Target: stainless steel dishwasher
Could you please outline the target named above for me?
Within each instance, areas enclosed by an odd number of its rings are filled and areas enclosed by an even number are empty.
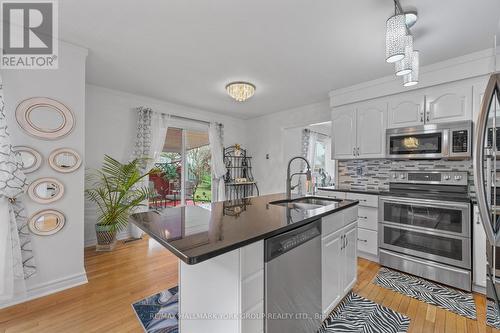
[[[321,219],[307,225],[265,240],[265,311],[266,315],[265,324],[265,333],[280,333],[284,332],[303,333],[316,332],[321,323]]]

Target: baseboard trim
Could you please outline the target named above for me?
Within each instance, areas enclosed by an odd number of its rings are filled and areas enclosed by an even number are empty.
[[[38,298],[59,292],[64,290],[82,285],[88,283],[87,277],[85,271],[84,272],[63,278],[43,283],[32,287],[27,291],[25,295],[19,296],[7,302],[0,304],[0,309],[1,309],[32,300]]]
[[[360,257],[368,260],[374,262],[379,263],[379,257],[375,255],[369,253],[363,252],[358,250],[357,253],[358,257]]]

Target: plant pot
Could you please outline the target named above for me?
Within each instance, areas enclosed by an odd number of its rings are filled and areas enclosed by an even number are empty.
[[[109,225],[95,225],[95,229],[97,238],[97,242],[96,251],[112,251],[116,244],[116,231],[112,231],[112,227]]]

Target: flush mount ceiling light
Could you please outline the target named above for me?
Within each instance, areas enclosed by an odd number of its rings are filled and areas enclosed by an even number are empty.
[[[252,84],[248,82],[239,81],[237,82],[232,82],[228,84],[227,84],[225,88],[229,96],[230,96],[234,99],[239,102],[242,102],[250,98],[254,95],[256,89],[255,85]]]

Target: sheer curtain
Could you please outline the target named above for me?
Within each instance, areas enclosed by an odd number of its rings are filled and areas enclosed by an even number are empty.
[[[170,118],[170,116],[165,114],[154,112],[151,108],[143,107],[139,107],[137,110],[137,119],[136,139],[132,158],[141,158],[145,159],[141,169],[142,172],[149,172],[154,166],[159,159],[164,146]],[[141,229],[132,224],[129,226],[131,235],[134,238],[141,238],[143,233]],[[149,187],[149,178],[145,177],[139,186],[144,187]],[[145,202],[145,206],[137,208],[136,212],[148,211],[147,201]]]
[[[221,201],[225,201],[225,190],[224,177],[227,171],[226,167],[223,160],[223,141],[222,124],[216,123],[214,122],[209,124],[209,138],[211,154],[212,182],[212,202]]]
[[[27,187],[26,177],[21,169],[21,163],[14,154],[7,126],[2,87],[0,77],[0,301],[10,300],[17,294],[25,293],[25,280],[36,273],[36,269],[32,251],[30,234],[28,230],[24,205],[21,200]]]
[[[314,166],[316,155],[316,144],[318,140],[318,133],[314,132],[308,130],[309,136],[308,140],[307,153],[306,159],[309,161],[311,168],[311,172],[314,168]]]
[[[137,124],[135,148],[131,158],[142,158],[146,159],[143,165],[143,171],[146,172],[150,170],[158,160],[163,149],[170,119],[170,116],[165,114],[154,112],[151,108],[143,107],[139,107],[137,113]]]

